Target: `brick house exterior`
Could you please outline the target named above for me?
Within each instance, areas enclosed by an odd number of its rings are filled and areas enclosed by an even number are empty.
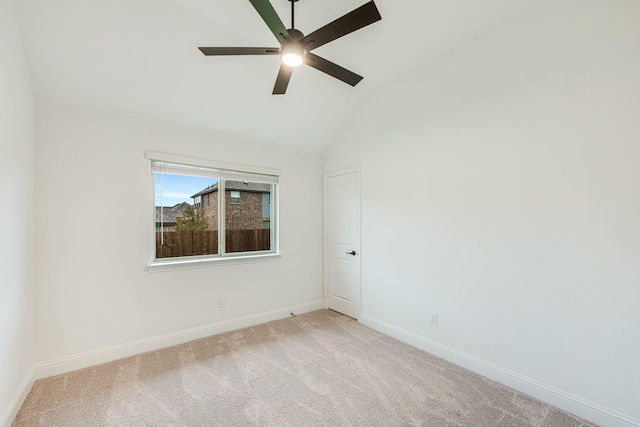
[[[270,199],[271,185],[267,184],[229,180],[225,182],[225,226],[227,230],[238,230],[270,228]],[[217,183],[191,196],[194,200],[194,206],[202,208],[209,225],[209,229],[214,230],[218,229],[218,185]]]

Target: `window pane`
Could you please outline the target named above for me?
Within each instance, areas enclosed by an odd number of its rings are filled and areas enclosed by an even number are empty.
[[[235,204],[236,204],[240,203],[240,191],[230,191],[230,203]],[[230,181],[228,182],[232,182],[234,181]]]
[[[266,251],[271,250],[271,229],[270,224],[272,213],[270,201],[273,193],[273,184],[244,181],[225,180],[225,249],[227,253],[232,253],[256,251]]]
[[[218,245],[217,214],[213,219],[207,215],[212,211],[206,209],[210,194],[217,194],[217,178],[155,173],[156,238],[156,259],[165,258],[218,254]],[[216,209],[217,213],[217,199],[214,195]]]

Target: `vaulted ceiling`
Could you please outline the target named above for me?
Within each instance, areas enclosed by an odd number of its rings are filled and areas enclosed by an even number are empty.
[[[296,68],[286,95],[271,96],[280,61],[279,56],[221,57],[204,57],[197,46],[278,46],[277,41],[248,0],[14,0],[34,88],[37,98],[81,107],[144,116],[294,146],[304,150],[320,151],[329,144],[357,108],[386,83],[403,77],[406,73],[524,11],[539,0],[375,0],[383,20],[319,48],[313,52],[365,77],[361,83],[354,88],[309,67]],[[307,34],[363,4],[367,0],[301,0],[296,3],[296,28]],[[286,27],[290,26],[290,1],[270,0]]]

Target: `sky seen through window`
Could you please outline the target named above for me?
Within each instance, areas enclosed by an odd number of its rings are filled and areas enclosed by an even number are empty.
[[[155,173],[155,205],[169,207],[173,206],[179,203],[186,202],[193,205],[193,200],[191,196],[218,182],[217,178],[167,174]]]

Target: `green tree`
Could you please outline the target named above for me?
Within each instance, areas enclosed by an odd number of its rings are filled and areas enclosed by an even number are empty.
[[[176,225],[174,228],[175,231],[203,231],[208,229],[208,222],[206,217],[205,217],[203,209],[189,205],[184,208],[184,209],[181,217],[176,218]]]

